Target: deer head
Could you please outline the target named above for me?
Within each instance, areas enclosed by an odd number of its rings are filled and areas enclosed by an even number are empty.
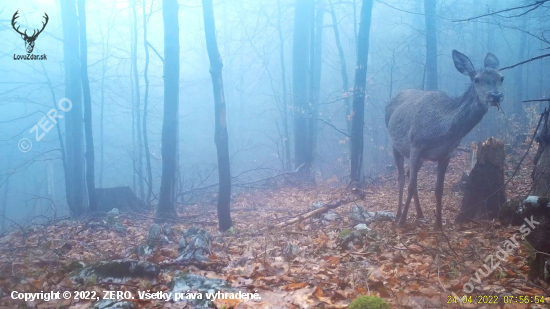
[[[29,36],[26,29],[23,33],[19,30],[20,26],[16,26],[16,19],[20,17],[18,15],[17,17],[18,11],[16,11],[13,16],[11,21],[13,29],[18,33],[19,33],[25,42],[25,46],[27,53],[32,53],[33,49],[34,49],[35,41],[38,36],[44,29],[47,24],[49,19],[48,14],[44,13],[45,22],[43,22],[43,24],[42,29],[38,30],[33,30],[33,34]]]
[[[456,69],[463,74],[469,76],[473,83],[476,94],[482,104],[485,104],[495,106],[500,110],[500,102],[504,99],[501,90],[504,78],[498,71],[499,61],[497,57],[491,53],[487,54],[484,61],[484,69],[476,71],[469,58],[463,54],[453,49],[452,56]]]

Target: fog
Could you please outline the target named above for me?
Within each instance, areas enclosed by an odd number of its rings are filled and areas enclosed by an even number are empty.
[[[222,71],[226,116],[232,194],[257,187],[254,181],[283,173],[292,173],[303,164],[296,159],[297,112],[295,90],[298,52],[306,59],[307,97],[313,98],[316,87],[311,83],[319,73],[318,100],[310,100],[312,125],[308,130],[314,130],[313,157],[306,166],[312,175],[306,177],[309,184],[331,182],[335,187],[350,184],[351,127],[358,44],[363,0],[315,1],[315,9],[305,7],[310,16],[295,16],[296,0],[228,0],[213,2],[217,43],[223,64]],[[71,34],[79,32],[76,16],[72,27],[65,6],[72,6],[78,12],[74,1],[27,0],[6,2],[0,5],[0,204],[2,208],[2,229],[76,214],[68,205],[66,184],[85,187],[85,147],[76,148],[68,139],[80,134],[80,143],[85,146],[83,115],[83,99],[71,100],[71,109],[60,100],[71,97],[67,68],[73,58],[82,61],[80,53],[68,56]],[[435,15],[426,15],[425,0],[373,1],[368,40],[363,131],[359,181],[364,184],[383,175],[394,163],[392,148],[385,124],[385,107],[394,95],[406,88],[426,89],[435,81],[437,89],[456,97],[465,91],[470,80],[458,72],[452,58],[452,50],[457,50],[469,57],[476,69],[482,69],[485,55],[489,52],[497,56],[502,68],[548,53],[549,4],[495,13],[529,3],[523,1],[469,0],[435,0]],[[163,1],[113,1],[87,0],[86,4],[87,70],[90,92],[96,188],[129,186],[139,198],[155,205],[159,202],[163,173],[162,140],[165,99],[165,61],[171,61],[165,53],[165,22],[163,18]],[[176,164],[176,176],[174,197],[180,214],[186,205],[199,202],[213,206],[217,203],[219,175],[215,138],[216,118],[210,60],[205,39],[205,26],[201,1],[179,1],[177,26],[179,30],[179,65]],[[545,105],[540,103],[522,103],[521,100],[549,98],[550,58],[541,58],[501,72],[504,76],[502,110],[491,108],[480,123],[462,140],[462,146],[494,136],[510,144],[519,134],[527,134]],[[15,60],[26,53],[24,41],[11,24],[16,10],[19,29],[40,29],[48,15],[47,27],[36,38],[33,55],[47,55],[43,60]],[[427,59],[426,20],[434,20],[436,57]],[[306,41],[294,40],[296,20],[306,25]],[[81,175],[66,182],[66,170],[81,163]],[[58,127],[47,114],[54,108],[59,112]],[[147,150],[143,144],[143,118],[146,112]],[[151,185],[147,176],[146,151],[150,153]],[[343,59],[348,81],[345,90],[342,73]],[[66,123],[73,116],[80,129]],[[148,44],[144,44],[144,11]],[[301,43],[306,49],[297,51],[295,45]],[[88,200],[83,197],[84,209],[88,209]],[[146,91],[145,72],[146,63],[148,86]],[[81,75],[80,66],[73,80]],[[152,195],[146,198],[150,184]],[[65,153],[68,166],[63,167]]]

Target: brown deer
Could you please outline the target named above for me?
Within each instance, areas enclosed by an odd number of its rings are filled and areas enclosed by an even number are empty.
[[[398,171],[399,199],[398,209],[396,217],[399,226],[404,226],[411,200],[414,196],[417,218],[423,218],[417,191],[417,176],[422,164],[426,160],[438,162],[437,171],[437,179],[435,188],[436,202],[436,229],[442,229],[442,201],[444,178],[449,162],[451,153],[459,144],[462,138],[476,126],[487,112],[490,105],[499,108],[503,97],[501,89],[504,78],[498,71],[499,61],[495,55],[488,53],[484,61],[484,69],[476,71],[469,58],[460,52],[453,50],[452,56],[456,69],[461,73],[470,77],[471,83],[463,94],[456,98],[449,97],[445,92],[437,91],[405,90],[397,94],[386,107],[385,114],[386,125],[392,142],[394,155]],[[403,211],[402,206],[403,192],[405,179],[404,170],[404,157],[409,158],[410,172],[410,178],[407,197]]]
[[[17,33],[21,35],[21,36],[25,42],[25,46],[27,53],[32,53],[33,49],[34,49],[35,41],[39,34],[43,31],[47,24],[49,20],[48,14],[44,13],[45,22],[43,22],[43,25],[41,30],[33,30],[33,34],[30,36],[27,35],[27,31],[26,29],[23,33],[19,30],[20,26],[16,26],[16,19],[20,17],[18,15],[17,17],[18,11],[16,11],[13,16],[12,19],[11,23],[13,28]]]

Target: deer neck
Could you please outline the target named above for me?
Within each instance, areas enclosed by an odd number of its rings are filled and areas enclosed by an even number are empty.
[[[481,120],[488,110],[488,106],[480,101],[472,83],[461,97],[456,98],[459,104],[455,114],[452,118],[451,132],[452,130],[454,135],[461,138],[468,134]]]

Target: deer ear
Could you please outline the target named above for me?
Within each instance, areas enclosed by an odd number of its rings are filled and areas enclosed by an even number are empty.
[[[497,69],[499,65],[499,61],[498,59],[495,55],[491,53],[487,53],[486,58],[485,56],[484,64],[485,68],[488,68]]]
[[[475,75],[475,70],[473,65],[469,58],[463,54],[455,50],[452,51],[452,56],[456,69],[461,73],[468,76],[473,80],[473,79]]]

